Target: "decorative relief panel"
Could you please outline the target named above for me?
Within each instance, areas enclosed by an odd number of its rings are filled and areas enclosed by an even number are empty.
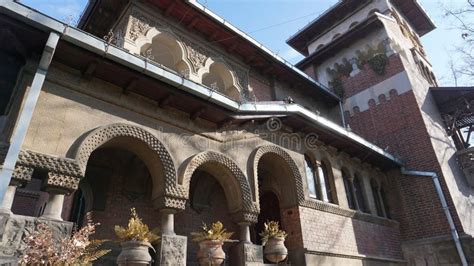
[[[186,265],[187,240],[187,237],[183,236],[173,235],[161,235],[161,239],[159,252],[160,260],[159,265],[166,265],[175,266]]]
[[[78,189],[78,187],[80,179],[75,177],[62,174],[53,172],[49,172],[44,185],[47,190],[56,190],[60,193],[66,193],[66,194],[74,191]]]
[[[209,57],[209,52],[199,46],[188,39],[185,39],[185,45],[187,53],[187,56],[189,60],[192,65],[192,69],[194,73],[197,73],[200,69],[204,67],[206,61]]]
[[[130,25],[131,23],[129,30],[127,34],[127,37],[133,41],[135,41],[141,36],[145,36],[148,31],[150,28],[158,26],[158,24],[154,21],[150,19],[146,16],[137,10],[134,9],[131,14],[130,17]]]

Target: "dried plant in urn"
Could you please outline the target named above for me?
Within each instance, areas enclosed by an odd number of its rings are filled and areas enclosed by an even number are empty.
[[[100,223],[93,223],[89,214],[87,214],[87,224],[79,230],[75,230],[72,235],[65,238],[59,241],[55,241],[53,237],[53,232],[49,226],[43,223],[39,223],[34,231],[24,239],[26,246],[20,259],[19,265],[88,265],[110,252],[110,250],[100,249],[100,245],[106,240],[93,240],[89,239],[91,235],[95,233],[95,229]]]
[[[264,231],[259,234],[262,238],[262,243],[265,247],[264,252],[266,259],[273,263],[278,263],[286,259],[288,253],[287,249],[284,244],[285,238],[287,237],[287,233],[279,228],[279,223],[275,221],[267,221],[264,225]]]
[[[205,224],[201,227],[201,231],[197,232],[192,232],[192,240],[199,243],[200,248],[197,255],[198,259],[200,265],[221,265],[225,258],[225,254],[222,248],[224,241],[229,240],[233,233],[234,232],[227,232],[223,225],[219,220],[209,227]]]
[[[149,248],[153,248],[151,244],[159,240],[158,232],[157,228],[150,230],[148,226],[139,217],[134,207],[131,210],[131,215],[127,227],[122,227],[117,225],[114,227],[115,233],[121,242],[122,250],[117,259],[117,263],[120,265],[141,265],[139,264],[148,265],[151,261],[151,257],[148,251]]]

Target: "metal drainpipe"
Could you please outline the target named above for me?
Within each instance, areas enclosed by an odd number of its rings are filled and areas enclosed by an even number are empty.
[[[437,173],[433,172],[418,171],[408,170],[402,168],[402,174],[406,175],[431,177],[433,181],[438,195],[441,202],[442,208],[447,218],[450,228],[452,237],[462,264],[464,266],[468,265],[460,240],[457,230],[454,224],[454,222],[445,197],[443,192],[441,186]]]
[[[25,96],[25,100],[22,111],[20,112],[18,121],[10,141],[10,145],[2,168],[0,170],[0,202],[3,202],[3,199],[10,182],[23,142],[26,136],[29,125],[41,90],[52,59],[60,37],[59,33],[51,32],[47,41],[37,69],[30,87],[27,91]]]
[[[346,124],[344,114],[343,104],[342,100],[340,101],[339,102],[340,110],[342,122],[342,126],[346,129]]]

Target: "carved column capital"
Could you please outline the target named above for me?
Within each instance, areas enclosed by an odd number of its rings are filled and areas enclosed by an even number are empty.
[[[78,187],[80,179],[76,177],[63,174],[54,172],[48,172],[48,175],[43,184],[43,189],[49,192],[53,192],[57,194],[69,194],[74,191],[78,189]]]
[[[33,174],[34,169],[33,168],[19,165],[17,165],[14,170],[11,181],[10,180],[10,185],[15,186],[23,186],[30,182]]]

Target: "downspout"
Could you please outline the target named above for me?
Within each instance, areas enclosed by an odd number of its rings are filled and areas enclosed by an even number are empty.
[[[438,175],[434,172],[417,171],[409,170],[402,168],[401,172],[405,175],[431,177],[433,181],[438,195],[441,202],[442,208],[447,218],[453,240],[455,244],[456,248],[462,264],[464,266],[468,266],[467,260],[462,247],[458,233],[456,228],[450,211],[444,194],[442,190]]]
[[[10,140],[10,144],[3,166],[0,170],[0,202],[3,202],[3,199],[11,180],[12,175],[24,140],[26,136],[29,125],[47,73],[51,62],[60,37],[59,33],[51,32],[47,41],[45,47],[32,82],[30,87],[27,91],[25,97],[25,101],[21,112],[20,112],[18,121]]]
[[[341,99],[339,102],[340,111],[341,115],[341,119],[343,128],[346,128],[346,123],[344,114],[343,103]]]

